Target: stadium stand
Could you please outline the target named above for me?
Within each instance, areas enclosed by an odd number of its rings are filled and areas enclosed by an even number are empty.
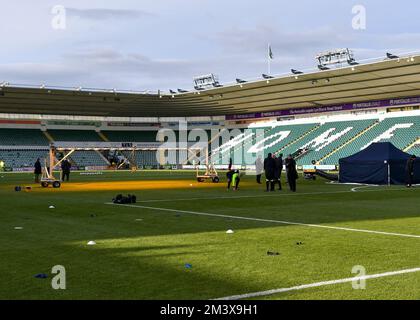
[[[27,129],[0,129],[0,145],[7,146],[48,146],[49,142],[45,135],[43,134],[41,130]]]
[[[86,142],[89,141],[96,142],[103,141],[97,132],[93,131],[85,130],[48,130],[48,132],[54,140],[55,141],[77,141],[81,142],[82,141]]]
[[[308,152],[303,156],[297,160],[297,164],[311,164],[313,160],[317,161],[330,152],[353,137],[373,123],[373,120],[362,120],[360,121],[354,121],[350,122],[346,121],[325,123],[321,125],[315,130],[301,139],[283,149],[283,154],[294,154],[297,150],[304,149],[308,149]]]
[[[318,119],[314,118],[312,124],[309,119],[300,120],[275,122],[258,127],[235,129],[226,136],[222,135],[211,138],[210,131],[206,130],[210,139],[214,138],[218,141],[220,146],[212,151],[212,162],[216,164],[227,165],[231,157],[236,165],[248,165],[257,152],[262,152],[266,157],[268,153],[281,154],[299,154],[296,161],[300,165],[310,165],[314,160],[317,164],[328,165],[338,165],[339,159],[346,157],[358,152],[374,142],[390,142],[400,149],[420,156],[420,116],[416,115],[402,116],[391,114],[380,114],[382,115],[363,117],[358,120],[349,116]],[[49,130],[45,133],[40,130],[28,129],[0,129],[0,160],[4,161],[7,167],[19,168],[32,166],[37,157],[43,158],[47,152],[49,141],[47,136],[51,137],[56,141],[97,142],[107,140],[117,142],[156,142],[157,131],[103,131],[99,133],[92,130]],[[109,164],[104,156],[95,151],[76,151],[70,158],[72,163],[77,166],[108,166]],[[159,166],[155,151],[138,151],[136,155],[135,164],[140,167],[154,167]],[[178,156],[170,152],[167,165],[174,165],[178,163]],[[130,160],[130,154],[123,154]],[[179,136],[179,132],[175,132],[175,136]]]
[[[156,152],[154,151],[138,151],[135,156],[136,166],[141,167],[146,167],[150,166],[154,167],[159,165],[158,161],[156,157]],[[129,159],[131,159],[131,156],[129,152],[123,152],[124,156]]]
[[[410,151],[410,153],[412,153],[418,157],[420,157],[420,144],[417,144],[417,145],[413,147]]]
[[[77,151],[70,155],[71,162],[75,165],[78,166],[105,166],[109,165],[109,162],[96,151]]]
[[[13,168],[30,168],[34,166],[34,164],[38,158],[43,159],[48,157],[48,150],[0,150],[0,159],[4,162],[6,167]]]
[[[265,127],[254,129],[243,130],[241,134],[235,137],[230,141],[220,146],[214,153],[214,159],[218,159],[220,164],[227,164],[232,157],[234,164],[240,165],[243,164],[243,160],[246,156],[246,153],[257,153],[263,151],[266,156],[269,153],[280,153],[288,146],[301,138],[306,134],[319,126],[319,124],[303,124],[301,125],[295,125],[277,126],[273,128],[269,127]],[[216,157],[218,153],[220,157]]]
[[[156,139],[157,131],[103,131],[101,132],[109,141],[116,142],[156,142]]]
[[[337,164],[339,159],[349,156],[358,152],[365,148],[374,142],[391,142],[398,148],[404,150],[420,136],[420,117],[399,117],[397,118],[386,118],[382,121],[379,122],[369,130],[358,138],[325,161],[325,164]]]
[[[405,150],[409,147],[413,149],[417,149],[416,145],[410,147],[420,136],[420,117],[386,117],[382,119],[378,118],[348,121],[336,121],[320,123],[288,125],[242,130],[240,134],[236,136],[213,151],[213,161],[218,164],[227,164],[232,157],[235,165],[244,165],[245,155],[263,151],[265,157],[269,153],[280,154],[297,154],[299,150],[305,150],[296,162],[301,165],[309,165],[314,161],[319,164],[328,165],[338,165],[339,159],[354,154],[374,142],[390,142],[400,149]]]

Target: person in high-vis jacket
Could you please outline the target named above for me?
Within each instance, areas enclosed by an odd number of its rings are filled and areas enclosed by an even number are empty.
[[[231,188],[231,186],[233,186],[233,190],[236,191],[239,189],[240,178],[240,174],[239,170],[229,170],[227,174],[228,185],[227,186],[228,192]]]
[[[239,170],[235,170],[232,177],[232,183],[234,187],[234,191],[237,191],[239,188],[240,178],[240,174]]]

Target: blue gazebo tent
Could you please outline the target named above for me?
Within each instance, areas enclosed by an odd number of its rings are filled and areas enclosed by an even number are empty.
[[[339,179],[340,183],[356,183],[365,184],[388,185],[394,184],[399,185],[406,183],[406,164],[411,155],[400,150],[390,143],[374,143],[365,149],[354,155],[340,160],[340,170]],[[416,159],[415,166],[415,183],[420,183],[420,161]]]

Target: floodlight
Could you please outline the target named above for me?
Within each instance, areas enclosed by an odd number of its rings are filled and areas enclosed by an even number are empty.
[[[354,66],[355,65],[359,65],[359,63],[353,59],[350,59],[347,61],[349,65]]]
[[[397,59],[400,57],[391,53],[386,53],[388,59]]]
[[[303,72],[295,69],[291,69],[291,72],[296,75],[301,74],[303,74]]]
[[[265,79],[272,79],[275,77],[266,74],[262,74],[262,77]]]

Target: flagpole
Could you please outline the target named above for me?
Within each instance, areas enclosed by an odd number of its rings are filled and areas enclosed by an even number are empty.
[[[268,47],[268,56],[267,54],[268,62],[268,75],[271,75],[271,61],[270,52],[271,46],[269,42]]]

